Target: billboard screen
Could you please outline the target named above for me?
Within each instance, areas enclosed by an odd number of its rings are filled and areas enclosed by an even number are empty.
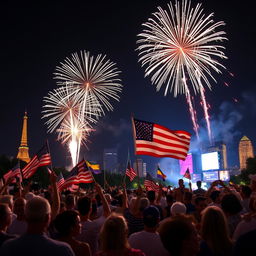
[[[192,174],[192,183],[196,183],[198,181],[202,179],[201,176],[201,174],[194,174],[196,173]]]
[[[180,170],[180,174],[183,175],[184,175],[184,174],[188,168],[191,174],[192,172],[193,174],[193,162],[192,155],[193,154],[189,153],[184,161],[183,160],[179,160]]]
[[[216,180],[220,180],[219,179],[218,171],[211,171],[209,172],[203,172],[203,181],[208,182],[212,182]]]
[[[219,179],[223,181],[229,181],[230,179],[230,175],[229,171],[227,171],[221,170],[223,171],[219,171]]]
[[[219,161],[218,152],[212,152],[210,153],[206,153],[201,155],[202,165],[202,169],[203,171],[212,170],[218,170],[219,168]]]

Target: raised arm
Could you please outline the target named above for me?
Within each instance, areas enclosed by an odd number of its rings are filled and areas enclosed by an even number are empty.
[[[127,209],[128,207],[128,200],[127,196],[126,185],[124,181],[123,188],[123,192],[122,190],[123,194],[122,209],[123,210]]]
[[[60,208],[60,199],[59,192],[57,186],[56,179],[57,177],[54,171],[52,171],[50,175],[50,179],[52,190],[52,219],[53,221],[59,212]]]
[[[108,217],[110,215],[111,211],[109,205],[105,196],[101,187],[98,183],[95,183],[95,188],[101,199],[103,207],[103,213],[105,217]]]

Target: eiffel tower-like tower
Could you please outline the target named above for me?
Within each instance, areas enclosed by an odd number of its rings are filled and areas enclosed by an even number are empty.
[[[25,112],[25,114],[23,118],[23,124],[22,131],[21,142],[20,146],[18,150],[18,153],[17,158],[28,163],[30,160],[29,153],[29,149],[27,139],[27,118],[28,120],[27,112]]]

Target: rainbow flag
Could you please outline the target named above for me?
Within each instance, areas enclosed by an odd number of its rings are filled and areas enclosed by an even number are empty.
[[[157,178],[162,179],[164,182],[167,176],[161,171],[161,170],[159,166],[158,165],[157,172]]]
[[[88,161],[86,161],[86,163],[89,169],[90,170],[95,174],[100,174],[101,173],[100,169],[100,165],[98,164],[92,163]]]

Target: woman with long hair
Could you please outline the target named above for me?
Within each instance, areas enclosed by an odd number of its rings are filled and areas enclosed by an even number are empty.
[[[127,235],[128,235],[128,231],[127,224],[124,218],[124,217],[114,214],[113,214],[107,218],[101,230],[100,235],[100,245],[101,251],[96,254],[98,256],[145,256],[145,254],[140,250],[135,249],[131,248],[128,242]]]
[[[209,206],[202,212],[201,233],[202,240],[201,245],[199,256],[227,256],[231,255],[232,249],[232,242],[229,236],[228,226],[226,217],[223,211],[219,207],[213,206]]]

